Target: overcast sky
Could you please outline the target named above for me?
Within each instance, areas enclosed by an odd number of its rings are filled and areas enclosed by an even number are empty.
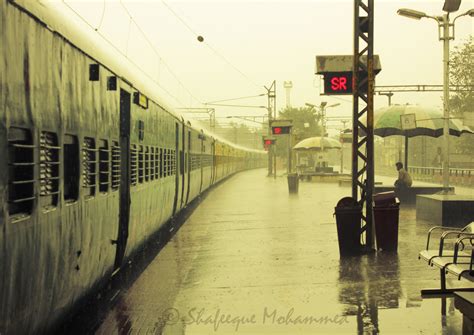
[[[173,95],[170,102],[177,107],[201,107],[199,103],[264,93],[263,85],[269,86],[274,79],[277,83],[277,106],[280,110],[286,103],[283,81],[292,80],[291,102],[294,107],[303,106],[305,102],[318,104],[322,101],[342,104],[330,110],[332,115],[351,115],[351,97],[345,96],[337,97],[320,96],[321,80],[314,73],[316,55],[353,54],[353,0],[290,0],[270,1],[220,0],[210,1],[194,0],[138,1],[122,1],[139,26],[130,23],[128,13],[118,1],[66,1],[120,49],[137,62]],[[381,56],[382,70],[376,80],[376,85],[429,84],[442,84],[442,43],[438,39],[437,23],[431,19],[413,20],[396,15],[397,8],[407,7],[435,15],[441,15],[444,0],[421,1],[417,0],[403,1],[375,0],[375,53]],[[413,103],[441,107],[442,92],[430,93],[395,93],[392,103]],[[466,15],[456,21],[456,38],[451,47],[462,44],[473,31],[473,19]],[[217,116],[234,115],[262,115],[266,110],[253,108],[217,108]],[[266,105],[265,96],[260,98],[231,102],[252,105]],[[474,1],[462,0],[461,8],[454,16],[474,7]],[[376,108],[387,105],[387,97],[376,96]],[[140,29],[147,35],[155,50],[150,47],[140,33]],[[204,43],[197,42],[197,35],[204,36]]]

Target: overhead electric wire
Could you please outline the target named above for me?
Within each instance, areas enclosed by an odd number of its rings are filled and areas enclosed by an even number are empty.
[[[158,52],[155,47],[141,27],[133,18],[130,12],[123,2],[123,0],[119,0],[121,5],[127,13],[146,41],[152,49],[157,56],[169,71],[171,74],[177,81],[186,91],[194,100],[202,104],[199,100],[199,99],[194,96],[186,87],[172,70],[170,66],[165,62]]]
[[[268,95],[266,93],[262,93],[262,94],[251,96],[247,96],[235,98],[226,99],[214,101],[206,102],[203,104],[212,104],[220,102],[232,101],[237,100],[253,98],[258,97],[264,96]]]
[[[100,29],[101,26],[105,15],[106,7],[106,0],[103,0],[103,7],[102,11],[101,18],[98,25],[96,29],[95,29],[96,31]]]
[[[125,53],[121,50],[111,41],[104,35],[99,31],[100,26],[102,25],[102,21],[105,14],[105,0],[101,20],[98,26],[94,27],[90,22],[69,4],[64,0],[61,1],[76,15],[86,24],[92,29],[105,41],[114,49],[119,53],[130,61],[130,63],[137,67],[140,71],[144,75],[160,87],[167,94],[176,101],[179,105],[186,105],[182,101],[162,85],[161,85],[159,81],[154,78],[144,69],[138,64],[128,57],[128,45],[129,35],[127,38],[127,51]],[[132,21],[137,27],[144,37],[147,42],[151,47],[158,58],[159,58],[160,62],[164,64],[170,73],[175,79],[181,87],[185,89],[192,99],[193,99],[200,104],[202,104],[182,83],[176,75],[168,65],[159,54],[155,48],[141,28],[136,22],[128,10],[120,0],[121,5],[123,6],[129,17],[130,21],[129,26],[129,30],[128,34],[130,34],[130,29]]]
[[[254,85],[259,88],[263,86],[258,84],[252,79],[238,68],[232,63],[221,53],[211,45],[205,40],[203,42],[214,54],[220,58],[242,76]],[[198,37],[200,35],[181,17],[165,0],[161,0],[161,1],[165,6],[180,22],[184,24],[187,29],[194,35]]]
[[[236,107],[253,108],[268,108],[265,106],[257,106],[241,105],[236,105],[220,104],[212,104],[208,103],[207,105],[215,106],[232,107]]]

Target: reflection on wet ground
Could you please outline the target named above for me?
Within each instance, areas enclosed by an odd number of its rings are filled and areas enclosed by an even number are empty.
[[[267,178],[263,169],[238,174],[214,189],[200,205],[171,240],[133,283],[124,287],[102,315],[82,330],[102,334],[326,334],[334,333],[363,334],[385,333],[408,334],[461,334],[462,315],[454,307],[453,298],[421,299],[419,289],[439,286],[439,273],[417,259],[418,251],[424,247],[429,223],[415,221],[415,207],[402,207],[400,213],[400,225],[398,254],[380,252],[362,256],[340,259],[333,208],[339,199],[350,194],[350,187],[341,187],[334,183],[300,183],[299,195],[289,195],[285,178]],[[455,279],[450,279],[449,284],[459,285]]]

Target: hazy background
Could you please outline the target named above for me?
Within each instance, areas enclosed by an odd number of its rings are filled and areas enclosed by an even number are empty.
[[[265,92],[263,85],[269,86],[273,80],[277,80],[277,110],[283,108],[286,102],[283,81],[290,80],[294,83],[290,100],[295,107],[303,106],[305,102],[318,104],[322,101],[342,104],[327,111],[329,115],[351,115],[352,100],[350,96],[330,97],[320,96],[321,78],[314,75],[315,55],[352,54],[353,42],[353,0],[315,0],[245,1],[227,0],[205,1],[199,0],[177,1],[98,1],[66,1],[67,4],[144,70],[155,78],[171,95],[165,99],[174,107],[203,107],[202,103],[223,99],[257,95]],[[381,56],[382,70],[376,79],[376,85],[425,84],[442,84],[442,43],[438,39],[437,23],[431,19],[413,20],[396,15],[397,9],[404,7],[423,11],[431,15],[441,15],[444,0],[418,1],[399,1],[375,0],[375,53]],[[442,107],[442,92],[429,93],[395,93],[391,103],[408,103]],[[456,40],[451,42],[451,50],[457,45],[463,44],[473,31],[473,19],[467,16],[456,21]],[[264,115],[265,109],[216,107],[216,116],[241,115]],[[266,106],[266,96],[231,103]],[[474,1],[463,0],[460,9],[453,17],[474,7]],[[375,96],[376,109],[388,104],[385,96]],[[200,44],[196,35],[202,35],[205,40]]]

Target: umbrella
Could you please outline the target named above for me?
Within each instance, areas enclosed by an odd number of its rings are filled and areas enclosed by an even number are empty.
[[[374,134],[383,137],[395,135],[400,135],[405,137],[405,166],[407,169],[408,157],[408,138],[418,136],[439,137],[443,135],[444,120],[442,112],[438,109],[406,104],[408,105],[393,105],[379,109],[374,114]],[[455,136],[459,136],[463,133],[474,133],[471,129],[462,125],[460,121],[452,118],[449,122],[449,134]],[[402,127],[402,116],[411,117],[413,122],[408,122],[408,127]]]
[[[325,137],[313,137],[302,140],[293,147],[293,150],[300,151],[310,150],[333,149],[340,149],[341,147],[340,142],[334,139]]]
[[[415,105],[394,105],[379,109],[374,114],[374,134],[383,137],[394,135],[400,135],[408,137],[421,136],[439,137],[443,135],[444,119],[441,111],[433,108],[428,108]],[[450,135],[459,136],[463,133],[472,132],[469,128],[463,126],[459,120],[452,119],[449,121]],[[415,120],[414,128],[406,129],[402,128],[401,115],[412,115]]]

